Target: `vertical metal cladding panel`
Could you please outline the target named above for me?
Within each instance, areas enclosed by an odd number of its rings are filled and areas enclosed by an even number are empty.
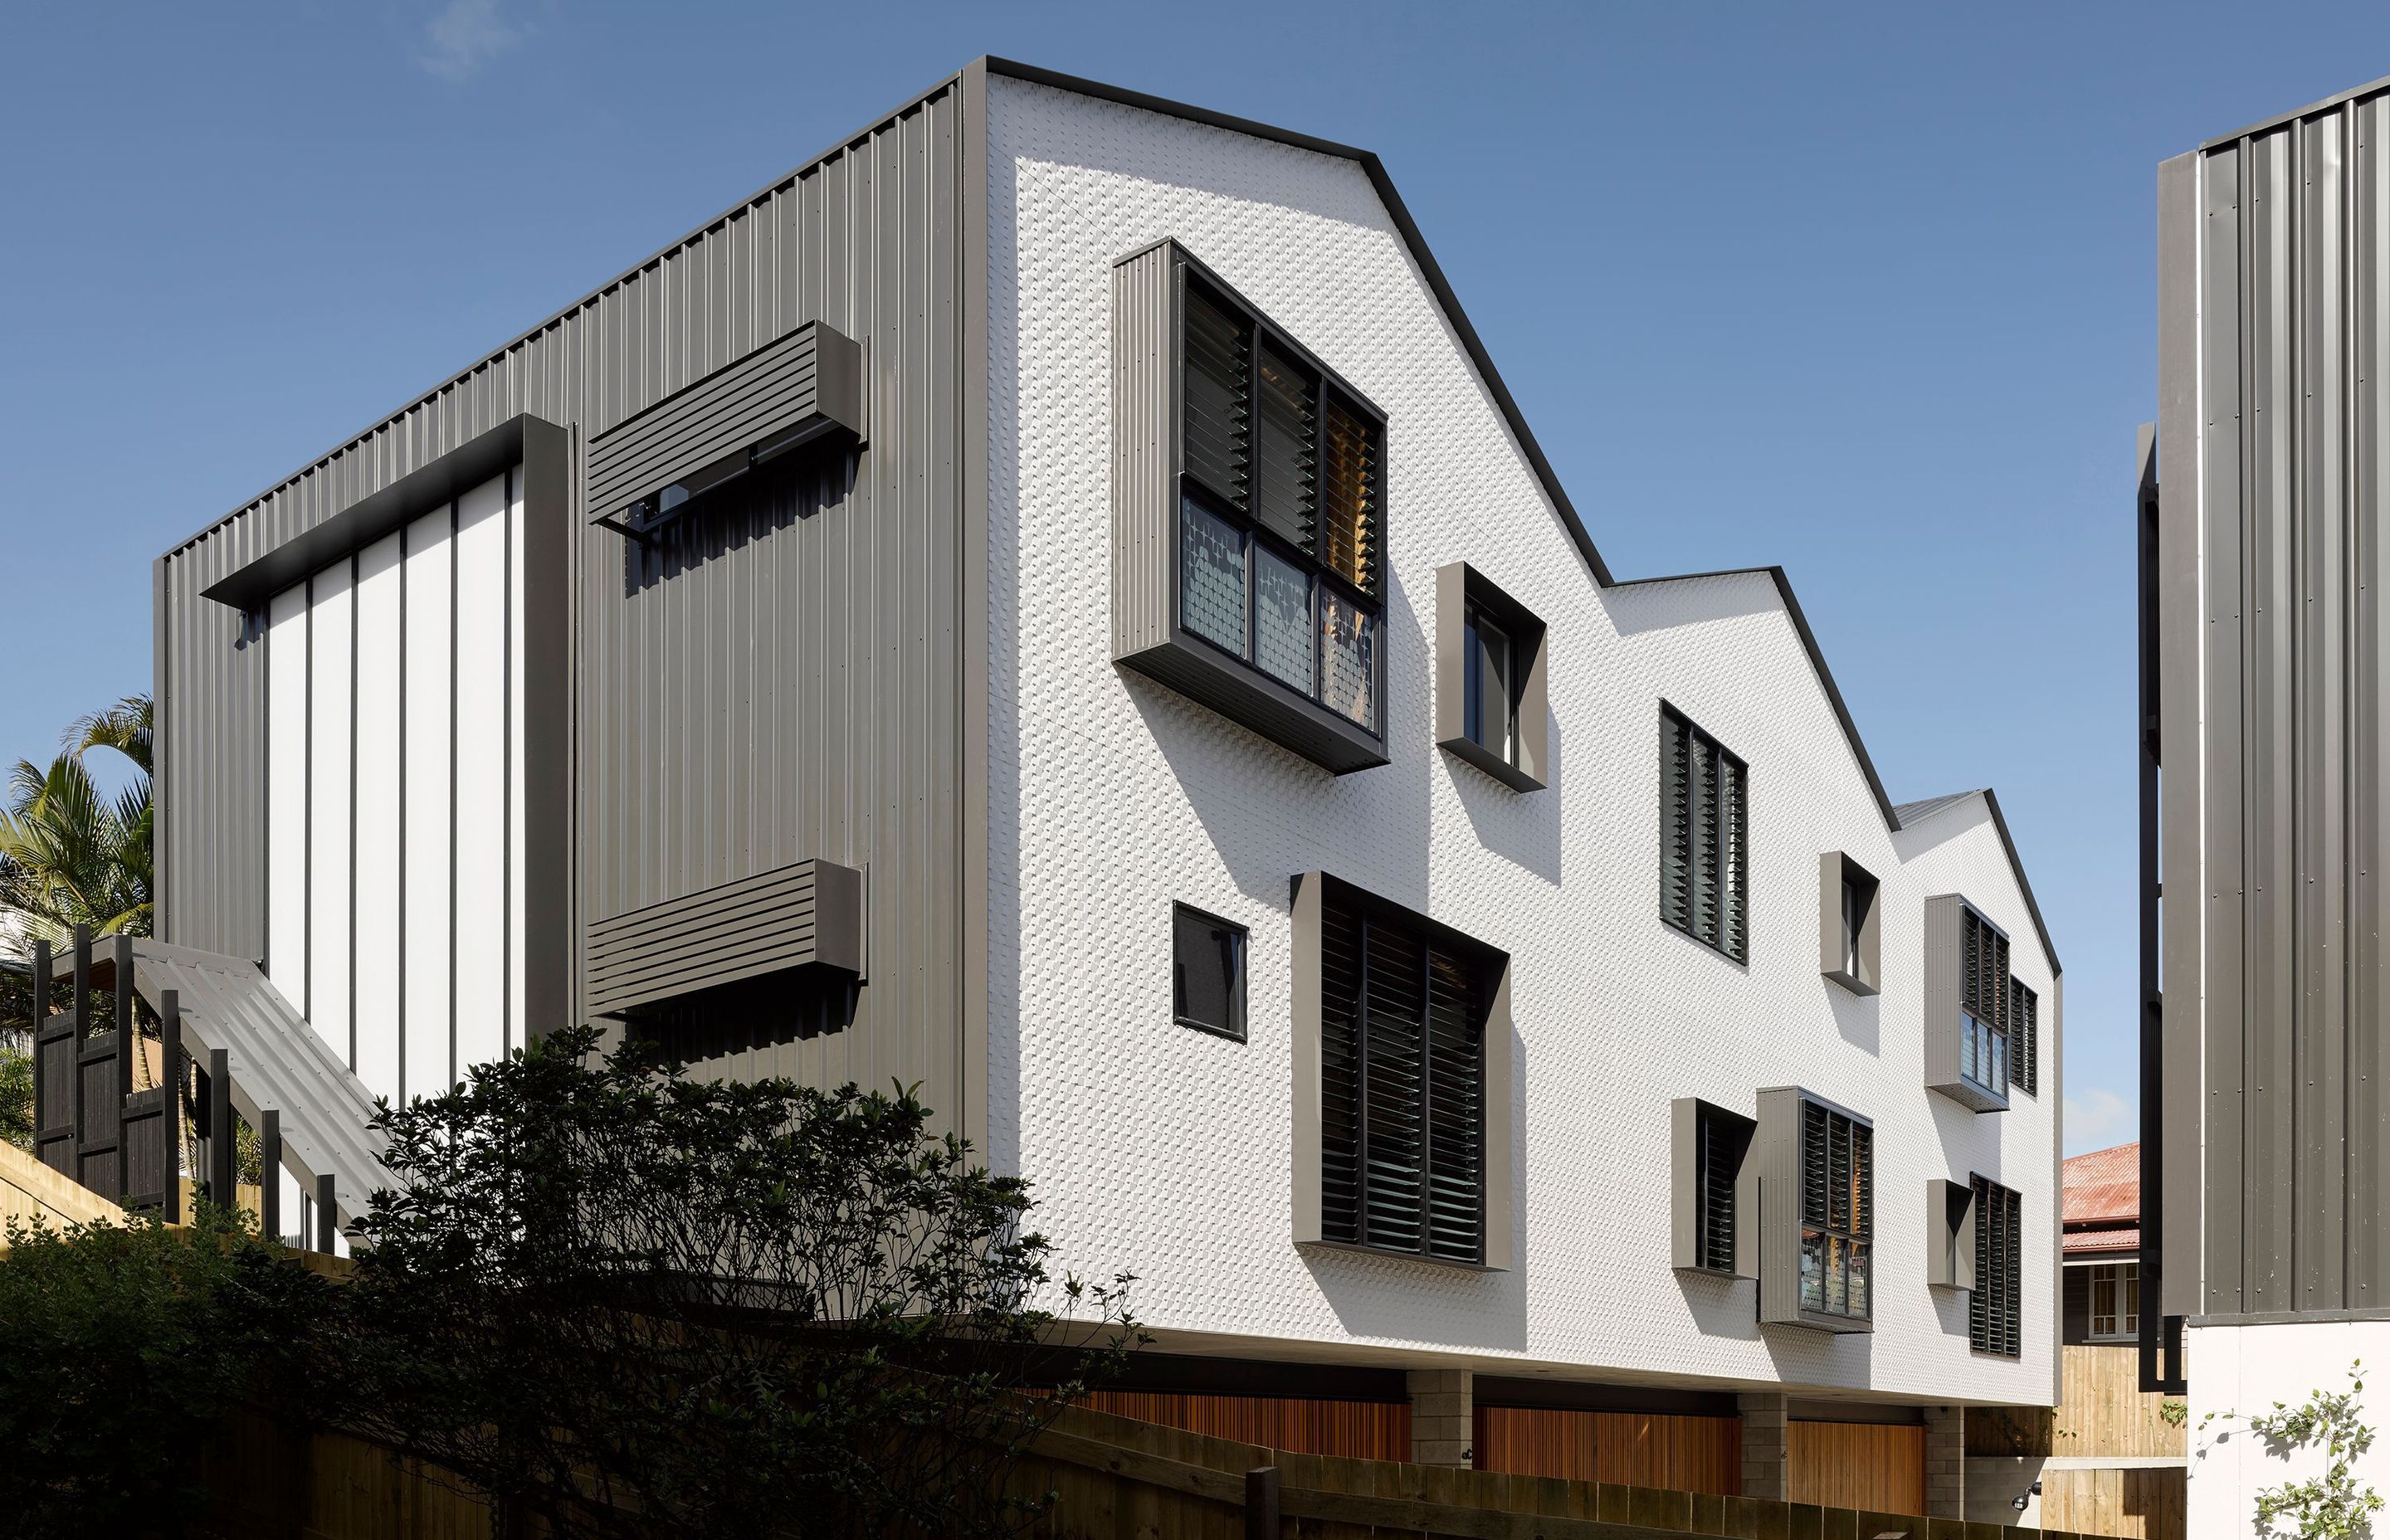
[[[1172,628],[1171,545],[1176,535],[1176,424],[1173,299],[1176,287],[1175,248],[1165,242],[1118,263],[1113,271],[1112,326],[1112,635],[1114,657],[1126,657],[1169,642]]]
[[[578,762],[573,848],[581,923],[814,855],[869,869],[870,930],[890,941],[848,1027],[808,1036],[765,1022],[709,1061],[724,1072],[786,1072],[816,1081],[916,1082],[953,1124],[976,1132],[983,1110],[965,1105],[958,815],[966,747],[958,733],[962,302],[959,86],[951,82],[622,277],[167,555],[161,598],[167,633],[161,738],[173,746],[165,782],[166,930],[174,941],[254,957],[263,951],[262,648],[243,644],[241,619],[198,591],[357,499],[521,411],[570,426],[580,443],[812,318],[863,344],[871,445],[860,459],[764,476],[694,518],[669,543],[639,551],[598,528],[574,535]]]
[[[1927,898],[1923,906],[1923,996],[1927,1016],[1923,1048],[1925,1083],[1928,1086],[1949,1085],[1958,1080],[1960,1036],[1957,1016],[1960,997],[1961,899],[1947,894]]]
[[[2390,644],[2380,605],[2390,565],[2383,545],[2384,367],[2390,367],[2390,206],[2380,147],[2386,100],[2380,96],[2332,105],[2209,147],[2199,156],[2199,507],[2204,590],[2204,940],[2169,925],[2168,954],[2202,949],[2203,1140],[2170,1130],[2168,1161],[2205,1156],[2200,1308],[2216,1315],[2381,1308],[2390,1276],[2380,1203],[2390,1169],[2382,1088],[2390,992],[2382,941],[2390,763],[2382,699]],[[2167,326],[2183,327],[2190,296],[2169,290]],[[2191,771],[2169,756],[2169,782]],[[2168,961],[2169,1001],[2183,989]]]

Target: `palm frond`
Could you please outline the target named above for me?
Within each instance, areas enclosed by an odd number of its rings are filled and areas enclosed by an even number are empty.
[[[62,747],[77,757],[92,748],[109,748],[122,753],[137,766],[145,777],[152,774],[153,704],[150,697],[143,693],[126,696],[108,708],[75,720],[63,737]]]

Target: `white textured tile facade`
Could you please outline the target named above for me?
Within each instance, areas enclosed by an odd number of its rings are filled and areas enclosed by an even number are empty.
[[[2390,1321],[2315,1319],[2255,1325],[2186,1326],[2184,1351],[2189,1368],[2186,1426],[2190,1434],[2188,1540],[2228,1540],[2260,1533],[2255,1518],[2260,1493],[2323,1477],[2328,1463],[2321,1444],[2278,1451],[2248,1428],[2247,1417],[2270,1413],[2278,1403],[2299,1407],[2318,1390],[2332,1395],[2352,1392],[2351,1368],[2390,1358]],[[2363,1375],[2363,1389],[2357,1396],[2358,1421],[2377,1431],[2390,1422],[2390,1385],[2373,1371]],[[2376,1445],[2353,1459],[2351,1472],[2357,1482],[2377,1493],[2390,1488],[2390,1450]]]
[[[2047,1404],[2055,1401],[2057,990],[2023,893],[1981,798],[1890,832],[1773,581],[1763,572],[1600,589],[1358,164],[1023,81],[989,80],[989,1152],[1035,1183],[1038,1223],[1072,1267],[1139,1274],[1137,1308],[1170,1345],[1284,1356],[1867,1394],[1883,1398]],[[1111,661],[1108,621],[1110,312],[1113,259],[1173,237],[1388,412],[1387,766],[1337,778]],[[1373,1256],[1298,1252],[1291,1233],[1291,1147],[1289,879],[1322,867],[1510,953],[1514,1129],[1514,1252],[1483,1274]],[[1693,1095],[1750,1113],[1758,1087],[1796,1084],[1873,1118],[1876,1134],[1875,1331],[1848,1337],[1755,1325],[1754,1287],[1670,1270],[1668,1103]],[[1468,560],[1550,625],[1551,785],[1515,794],[1432,746],[1434,569]],[[2041,1093],[1981,1117],[1923,1089],[1921,923],[1925,897],[1960,892],[2011,934],[2015,971],[2045,1002]],[[1752,947],[1743,968],[1658,919],[1658,708],[1664,698],[1750,764]],[[1986,1174],[2024,1194],[2024,1354],[2017,1362],[1970,1352],[1964,1296],[1926,1286],[1926,1181]],[[1174,900],[1251,926],[1250,1042],[1240,1045],[1173,1025],[1169,984]],[[1882,879],[1883,994],[1860,999],[1818,976],[1818,856],[1839,848]]]

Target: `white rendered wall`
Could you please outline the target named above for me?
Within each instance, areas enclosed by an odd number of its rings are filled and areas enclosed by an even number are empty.
[[[520,1045],[522,972],[520,518],[520,476],[496,478],[274,597],[267,612],[267,973],[373,1094],[397,1099],[442,1091],[468,1068]]]
[[[2360,1402],[2362,1420],[2378,1435],[2374,1447],[2356,1463],[2354,1475],[2375,1491],[2390,1497],[2390,1384],[2378,1372],[2390,1359],[2390,1321],[2311,1321],[2255,1326],[2186,1327],[2190,1435],[2188,1540],[2238,1540],[2256,1533],[2255,1508],[2257,1492],[2321,1475],[2325,1460],[2312,1447],[2289,1457],[2276,1457],[2238,1418],[2207,1420],[2211,1414],[2269,1412],[2277,1400],[2295,1407],[2318,1388],[2334,1393],[2348,1391],[2351,1363],[2362,1359],[2371,1366]]]
[[[1359,1361],[1550,1366],[1583,1377],[1851,1389],[1922,1399],[2047,1404],[2055,1398],[2057,1033],[2047,1033],[2041,1097],[1980,1118],[1922,1089],[1920,915],[1928,894],[1961,892],[2015,937],[2014,969],[2054,1012],[2049,968],[1983,802],[1971,800],[1897,837],[1888,832],[1771,581],[1756,574],[1599,591],[1360,169],[1354,163],[1020,82],[990,79],[990,1157],[1034,1182],[1037,1225],[1081,1273],[1137,1272],[1137,1310],[1169,1344]],[[1109,661],[1109,383],[1111,260],[1174,236],[1389,412],[1388,766],[1336,778]],[[1510,951],[1517,1037],[1514,1132],[1517,1251],[1484,1275],[1291,1245],[1291,1133],[1288,880],[1323,867]],[[1876,1332],[1845,1338],[1755,1325],[1753,1285],[1679,1277],[1668,1267],[1668,1101],[1691,1094],[1750,1111],[1757,1087],[1797,1083],[1874,1118],[1877,1144]],[[1520,797],[1431,746],[1433,569],[1456,558],[1469,559],[1551,626],[1552,786]],[[1746,969],[1657,919],[1657,716],[1664,696],[1751,764],[1753,943]],[[2026,1350],[2021,1363],[1969,1352],[1965,1296],[1925,1286],[1925,1182],[1988,1174],[2024,1193]],[[1172,1025],[1169,983],[1174,899],[1251,926],[1250,1043],[1240,1045]],[[1883,995],[1861,1000],[1818,975],[1818,857],[1842,848],[1883,880]]]

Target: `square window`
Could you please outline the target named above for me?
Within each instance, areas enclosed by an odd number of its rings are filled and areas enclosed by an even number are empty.
[[[1176,1022],[1241,1042],[1246,1039],[1246,928],[1180,904],[1174,908],[1174,1016]]]

